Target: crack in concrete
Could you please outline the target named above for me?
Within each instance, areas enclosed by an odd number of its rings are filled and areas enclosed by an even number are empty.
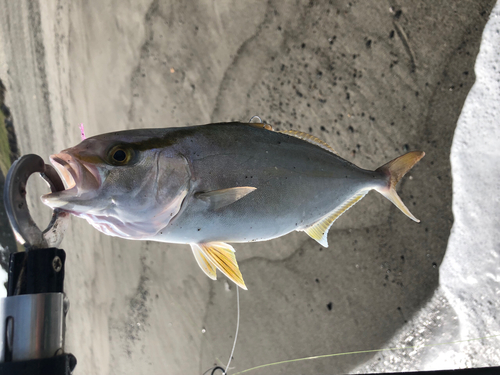
[[[415,72],[417,67],[415,55],[410,45],[408,36],[407,35],[403,28],[396,19],[393,19],[393,24],[396,30],[397,34],[401,40],[404,46],[405,50],[409,56],[410,60],[410,70],[413,74]]]

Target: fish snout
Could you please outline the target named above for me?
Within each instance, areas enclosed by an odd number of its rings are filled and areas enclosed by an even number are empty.
[[[96,197],[102,181],[98,167],[89,163],[81,162],[78,158],[65,150],[57,154],[52,155],[49,157],[52,164],[56,169],[64,182],[66,189],[62,191],[46,194],[41,197],[43,203],[54,209],[59,208],[74,213],[78,211],[83,212],[89,210],[88,203]]]

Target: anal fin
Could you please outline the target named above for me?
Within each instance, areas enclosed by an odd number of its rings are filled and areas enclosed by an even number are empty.
[[[234,252],[234,248],[229,244],[222,242],[209,242],[211,243],[190,244],[196,259],[202,269],[210,278],[215,279],[215,266],[219,270],[241,288],[247,290],[247,289],[237,263]]]
[[[368,191],[364,191],[357,194],[347,200],[333,211],[329,213],[325,216],[312,225],[307,228],[302,230],[324,247],[328,247],[328,243],[327,238],[328,232],[331,226],[335,221],[341,215],[365,196]]]

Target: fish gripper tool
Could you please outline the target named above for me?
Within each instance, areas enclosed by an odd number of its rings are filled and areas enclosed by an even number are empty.
[[[50,223],[44,231],[40,230],[30,215],[26,198],[26,189],[28,178],[37,171],[48,184],[52,192],[64,190],[64,185],[56,171],[51,165],[45,164],[40,155],[28,154],[15,161],[9,170],[5,182],[3,198],[6,212],[17,241],[24,246],[25,250],[12,253],[9,262],[7,292],[7,297],[0,299],[0,375],[69,375],[76,365],[76,359],[72,354],[64,352],[65,318],[69,308],[69,301],[64,292],[65,259],[66,255],[64,250],[57,248],[61,242],[69,220],[69,213],[55,209]]]

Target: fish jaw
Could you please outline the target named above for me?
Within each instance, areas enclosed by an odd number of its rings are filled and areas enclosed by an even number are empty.
[[[69,211],[82,210],[84,207],[75,207],[76,201],[88,201],[97,196],[103,180],[103,172],[99,170],[97,165],[83,162],[69,152],[63,150],[61,153],[50,156],[50,161],[59,173],[66,187],[63,191],[46,194],[41,197],[43,203],[54,209],[58,208]]]

